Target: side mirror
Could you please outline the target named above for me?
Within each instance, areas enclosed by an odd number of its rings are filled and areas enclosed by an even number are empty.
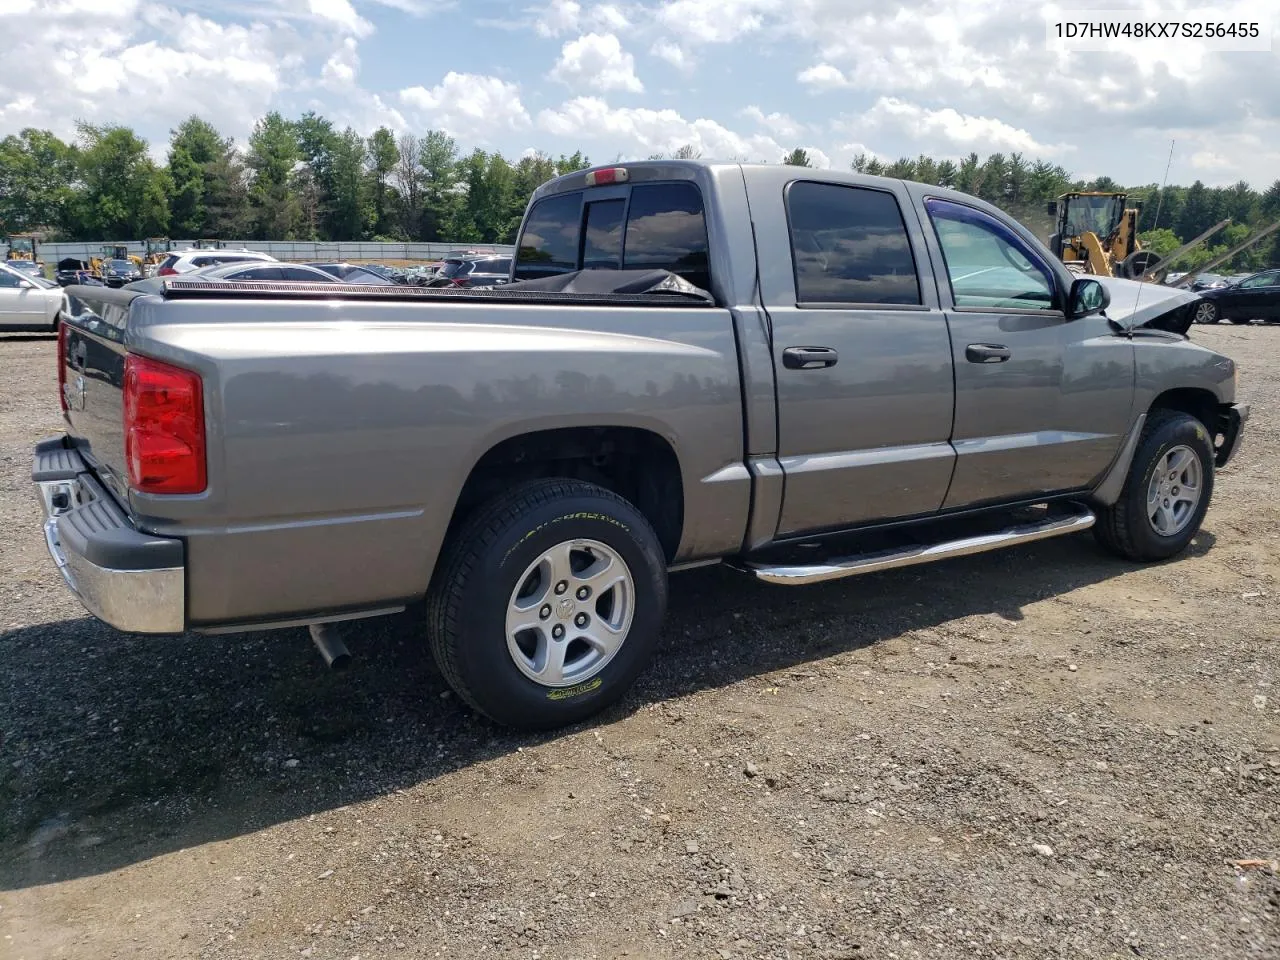
[[[30,281],[31,280],[21,279],[18,284],[19,288],[24,289],[35,289],[37,285]]]
[[[1048,201],[1046,204],[1046,213],[1050,216],[1056,216],[1058,211],[1058,205],[1056,201]]]
[[[1107,288],[1094,278],[1079,278],[1074,281],[1070,291],[1068,315],[1068,319],[1078,319],[1104,311],[1110,304],[1110,296]]]

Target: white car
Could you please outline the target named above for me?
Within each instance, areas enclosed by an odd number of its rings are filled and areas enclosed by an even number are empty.
[[[67,298],[62,288],[56,284],[42,277],[33,276],[0,263],[0,330],[52,331],[57,329],[61,312],[67,307]]]
[[[279,262],[276,258],[268,254],[246,250],[204,249],[189,249],[170,253],[158,266],[154,276],[174,276],[213,265],[242,262]]]

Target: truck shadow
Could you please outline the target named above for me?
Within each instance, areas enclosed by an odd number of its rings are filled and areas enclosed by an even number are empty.
[[[356,661],[346,673],[328,673],[301,628],[229,637],[151,638],[118,634],[89,617],[20,628],[0,634],[13,701],[0,708],[0,889],[16,889],[110,871],[173,851],[249,833],[282,822],[432,781],[446,773],[561,736],[514,734],[477,717],[459,703],[429,660],[416,621],[407,615],[349,625],[345,632]],[[673,575],[668,623],[655,662],[623,703],[591,721],[604,725],[644,706],[862,648],[913,631],[984,613],[1019,621],[1026,605],[1120,575],[1134,567],[1103,555],[1089,537],[1076,536],[971,558],[803,588],[769,587],[722,567]],[[1202,530],[1190,553],[1209,551],[1214,536]]]

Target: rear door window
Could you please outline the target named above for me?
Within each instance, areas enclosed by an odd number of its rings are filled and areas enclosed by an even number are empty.
[[[842,185],[799,181],[792,184],[786,198],[791,237],[797,297],[797,303],[888,304],[921,304],[916,267],[902,214],[893,195],[885,191]]]

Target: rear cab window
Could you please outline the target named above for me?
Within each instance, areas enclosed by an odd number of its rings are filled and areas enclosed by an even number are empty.
[[[514,280],[541,278],[583,269],[671,270],[702,289],[710,290],[709,248],[703,200],[698,187],[690,181],[637,183],[619,192],[619,187],[601,188],[608,192],[579,191],[542,198],[531,210],[518,244]]]

